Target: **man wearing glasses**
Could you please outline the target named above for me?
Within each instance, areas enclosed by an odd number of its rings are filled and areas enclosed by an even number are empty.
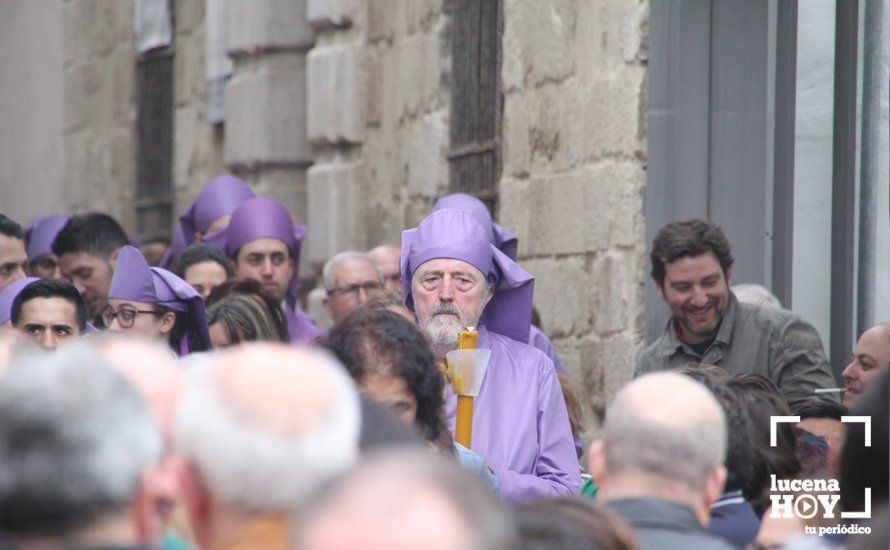
[[[323,304],[335,325],[353,310],[367,302],[379,294],[384,288],[383,277],[376,263],[366,254],[354,251],[340,252],[325,263],[323,270],[323,277],[326,293]]]

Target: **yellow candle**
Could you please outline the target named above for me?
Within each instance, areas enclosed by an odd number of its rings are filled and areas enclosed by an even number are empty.
[[[458,395],[455,434],[456,441],[467,448],[471,448],[473,414],[474,410],[474,399],[472,396]],[[458,336],[458,349],[477,349],[478,333],[473,327],[469,327],[464,331],[460,332]],[[463,380],[459,380],[460,377],[452,377],[452,383],[455,393],[459,394],[466,390],[464,387]]]
[[[458,395],[455,437],[456,441],[467,448],[471,448],[473,414],[474,408],[474,398],[471,396]]]

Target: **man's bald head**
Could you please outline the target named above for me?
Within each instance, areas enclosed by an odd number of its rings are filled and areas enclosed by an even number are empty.
[[[357,393],[351,379],[331,356],[318,351],[273,344],[249,344],[219,356],[213,364],[196,366],[189,374],[189,384],[177,418],[177,446],[181,455],[195,465],[209,491],[218,500],[228,505],[257,512],[289,509],[297,506],[323,482],[350,467],[356,457],[360,419]]]
[[[383,244],[369,250],[367,254],[376,263],[382,274],[384,279],[384,283],[387,289],[402,292],[400,265],[401,248],[393,244]]]
[[[505,510],[492,493],[466,471],[453,464],[432,460],[424,453],[401,451],[379,455],[362,462],[359,467],[335,484],[305,518],[296,538],[299,550],[331,550],[339,548],[355,548],[380,549],[401,548],[450,549],[454,548],[499,549],[512,548],[512,524]]]
[[[726,430],[724,416],[719,404],[704,386],[684,376],[673,373],[658,373],[644,376],[630,383],[619,392],[606,414],[604,443],[606,463],[609,471],[635,470],[654,476],[683,481],[694,489],[702,488],[713,468],[723,463],[726,446]]]

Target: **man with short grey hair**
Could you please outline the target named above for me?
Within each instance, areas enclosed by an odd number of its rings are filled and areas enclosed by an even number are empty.
[[[590,450],[590,466],[599,488],[598,496],[628,521],[643,549],[672,548],[722,549],[731,547],[706,532],[710,516],[710,505],[721,496],[726,475],[723,463],[726,450],[726,423],[721,407],[704,386],[684,376],[674,373],[657,373],[643,376],[622,388],[607,411],[603,438],[594,442]]]
[[[383,278],[379,267],[368,255],[354,251],[347,251],[336,254],[324,264],[322,275],[326,293],[322,303],[335,325],[353,310],[380,294],[384,287]]]
[[[324,482],[348,469],[356,459],[360,420],[358,395],[351,379],[333,357],[323,352],[275,344],[246,344],[233,351],[221,354],[213,363],[195,366],[189,373],[190,381],[179,409],[176,426],[176,445],[180,456],[189,462],[199,480],[195,484],[200,490],[192,501],[192,525],[197,541],[202,548],[240,547],[251,548],[284,548],[290,545],[290,517]]]
[[[140,543],[137,528],[140,519],[133,514],[144,473],[161,457],[162,438],[149,410],[134,388],[86,342],[77,342],[50,354],[42,351],[21,352],[11,360],[0,377],[0,538],[20,547],[95,547],[136,548]]]

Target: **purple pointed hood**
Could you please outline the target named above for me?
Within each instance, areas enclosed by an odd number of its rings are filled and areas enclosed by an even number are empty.
[[[52,244],[57,234],[65,225],[70,217],[66,215],[55,215],[36,218],[29,223],[25,231],[24,238],[24,242],[28,259],[32,261],[37,258],[52,253]]]
[[[27,285],[41,279],[33,277],[24,277],[13,282],[6,286],[0,293],[0,325],[2,325],[11,319],[11,312],[12,304],[15,298]]]
[[[255,195],[246,182],[230,174],[223,174],[208,181],[204,186],[195,201],[179,218],[179,223],[176,224],[170,246],[162,261],[161,266],[169,270],[173,269],[179,257],[186,247],[193,242],[196,233],[204,234],[214,221],[220,217],[234,212],[241,203]],[[218,235],[222,230],[218,230],[211,235],[217,235],[216,239],[205,237],[205,242],[221,248]]]
[[[401,261],[402,282],[407,306],[414,312],[414,302],[411,293],[412,276],[418,267],[429,260],[440,258],[450,258],[464,261],[476,267],[486,276],[493,289],[493,296],[485,308],[479,322],[479,326],[486,326],[489,330],[526,344],[529,339],[534,278],[498,249],[490,242],[486,231],[473,217],[460,210],[442,209],[431,214],[415,229],[403,231]]]
[[[150,267],[144,257],[135,247],[124,246],[117,259],[108,297],[113,298],[157,304],[188,314],[190,325],[196,326],[206,349],[212,348],[207,325],[204,303],[200,295],[186,282],[171,272],[162,268]],[[178,348],[183,356],[197,344],[188,342],[188,331]]]
[[[481,200],[463,193],[456,193],[439,198],[432,208],[432,212],[444,209],[453,209],[462,211],[473,217],[486,232],[491,243],[512,260],[516,261],[518,249],[518,241],[517,237],[493,221],[489,210]]]
[[[286,208],[277,200],[266,197],[254,197],[246,201],[233,212],[231,222],[226,229],[208,236],[208,240],[221,247],[226,254],[234,260],[242,246],[257,239],[272,238],[282,241],[290,248],[294,262],[293,274],[286,295],[286,302],[290,308],[295,308],[299,286],[299,260],[301,243],[306,234],[306,227],[298,225],[295,226]]]

